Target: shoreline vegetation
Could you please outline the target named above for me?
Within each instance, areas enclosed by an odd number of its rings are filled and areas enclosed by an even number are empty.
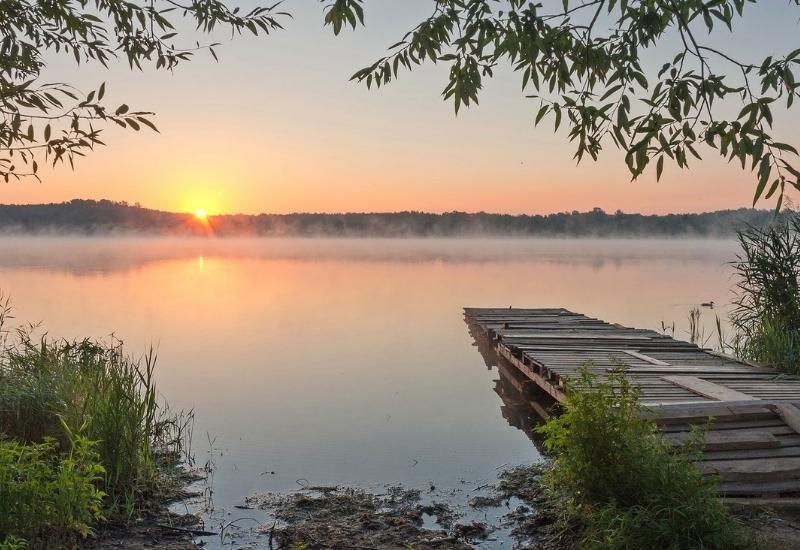
[[[193,412],[174,411],[158,400],[154,377],[156,357],[152,350],[139,360],[126,355],[120,341],[60,340],[38,334],[36,325],[10,326],[11,310],[8,299],[0,299],[0,550],[74,547],[79,544],[94,548],[114,547],[103,542],[146,532],[150,540],[164,534],[172,539],[189,540],[190,525],[172,529],[171,525],[184,519],[167,512],[167,503],[187,496],[185,487],[196,477],[188,470]]]
[[[377,213],[349,213],[240,214],[218,215],[199,218],[193,214],[159,211],[123,202],[84,200],[76,199],[65,203],[22,205],[0,205],[0,235],[80,235],[91,236],[118,235],[248,237],[374,237],[378,238],[449,237],[582,237],[621,238],[652,237],[735,238],[738,231],[750,227],[764,227],[774,220],[774,211],[745,208],[702,213],[651,215],[618,212],[608,213],[598,208],[585,212],[572,211],[542,215],[514,215],[486,213],[449,212],[440,214],[412,211]]]
[[[699,459],[703,440],[703,431],[696,432],[693,439],[677,448],[658,432],[654,422],[648,419],[640,402],[638,389],[631,385],[623,372],[612,374],[602,383],[585,368],[579,378],[572,381],[560,414],[538,429],[544,440],[544,447],[552,458],[551,466],[544,471],[541,484],[560,531],[575,533],[574,547],[584,549],[675,548],[755,549],[770,547],[768,539],[746,524],[743,518],[735,517],[718,496],[716,479],[703,476],[693,463]]]

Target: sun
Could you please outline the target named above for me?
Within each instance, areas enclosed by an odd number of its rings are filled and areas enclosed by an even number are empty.
[[[199,220],[204,222],[207,218],[207,214],[205,210],[205,209],[200,208],[202,209],[196,209],[194,213],[194,217]]]

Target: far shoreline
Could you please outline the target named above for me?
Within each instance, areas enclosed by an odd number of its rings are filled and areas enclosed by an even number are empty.
[[[121,202],[77,200],[54,204],[0,205],[0,236],[169,237],[187,237],[203,239],[262,238],[367,239],[671,239],[679,238],[702,239],[733,239],[741,231],[751,227],[764,227],[777,219],[774,211],[749,208],[700,213],[649,215],[621,212],[608,213],[599,208],[584,212],[559,212],[545,215],[452,212],[436,213],[413,211],[374,213],[336,213],[242,214],[209,215],[201,209],[194,213],[165,212]]]

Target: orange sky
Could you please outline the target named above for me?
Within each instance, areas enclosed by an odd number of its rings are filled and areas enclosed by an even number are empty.
[[[754,176],[711,156],[688,172],[668,165],[659,184],[651,171],[632,184],[619,152],[609,148],[599,163],[586,162],[576,168],[565,134],[553,135],[550,121],[535,129],[532,123],[538,104],[520,94],[518,75],[502,70],[487,84],[479,108],[464,111],[456,118],[439,94],[446,80],[446,68],[425,67],[376,92],[347,81],[354,70],[371,62],[383,49],[428,12],[430,0],[368,5],[367,28],[335,38],[321,27],[319,3],[286,5],[297,16],[285,31],[263,39],[243,38],[219,48],[220,64],[203,55],[173,73],[131,72],[121,65],[108,72],[89,66],[78,70],[62,59],[51,60],[45,79],[76,81],[87,90],[107,80],[109,100],[156,112],[160,134],[109,129],[104,139],[109,145],[77,163],[75,172],[66,167],[44,172],[44,183],[29,182],[0,185],[1,203],[38,203],[83,198],[123,200],[165,210],[223,212],[450,210],[540,213],[597,207],[654,213],[735,208],[752,204]],[[766,53],[785,52],[797,47],[798,17],[788,17],[780,10],[793,9],[777,2],[759,11],[735,41],[723,45],[747,54],[769,23],[770,39],[759,44]],[[784,141],[800,143],[800,117],[791,113],[777,128]]]

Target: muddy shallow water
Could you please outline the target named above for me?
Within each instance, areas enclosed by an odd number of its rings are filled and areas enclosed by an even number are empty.
[[[0,238],[0,290],[11,295],[18,320],[42,321],[49,334],[70,337],[118,335],[138,355],[151,343],[158,347],[160,391],[174,407],[195,409],[196,419],[193,450],[199,462],[214,461],[211,528],[236,520],[223,542],[237,541],[236,529],[265,519],[258,511],[235,508],[254,492],[296,490],[302,485],[355,485],[376,490],[397,483],[464,504],[479,487],[494,480],[499,466],[537,461],[541,457],[528,436],[505,420],[512,417],[495,390],[496,372],[487,368],[463,322],[462,306],[563,307],[630,326],[660,329],[660,321],[676,322],[679,338],[690,306],[711,300],[722,305],[730,302],[730,270],[726,263],[735,257],[736,243],[724,241],[608,240],[221,240]],[[710,336],[714,313],[706,310],[703,316]],[[211,547],[221,544],[218,536],[207,541]]]

